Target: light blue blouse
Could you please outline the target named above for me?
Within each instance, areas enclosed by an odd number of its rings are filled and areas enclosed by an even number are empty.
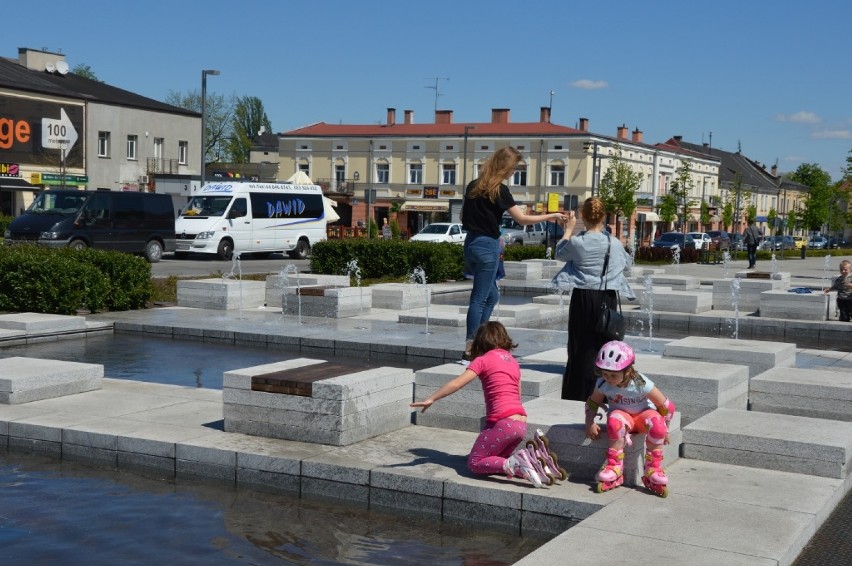
[[[606,277],[606,287],[610,290],[615,290],[630,300],[634,300],[636,296],[623,273],[631,260],[620,241],[602,232],[589,232],[583,231],[567,240],[561,240],[556,244],[555,259],[567,262],[553,280],[553,284],[564,290],[576,288],[587,289],[604,289],[601,278],[606,251],[609,244],[610,256]]]

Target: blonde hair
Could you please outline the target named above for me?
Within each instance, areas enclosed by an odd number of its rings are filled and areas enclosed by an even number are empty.
[[[843,260],[839,262],[839,266],[847,266],[852,267],[852,262],[851,262],[848,260]]]
[[[497,150],[484,162],[480,170],[480,174],[470,192],[470,198],[478,198],[484,196],[494,202],[499,194],[499,187],[508,176],[516,169],[518,164],[523,160],[522,154],[515,148],[508,146]]]
[[[470,348],[471,356],[475,358],[484,354],[493,349],[503,349],[509,352],[518,346],[511,340],[506,329],[501,323],[494,321],[490,321],[480,325],[475,334]]]
[[[623,377],[622,381],[618,385],[618,387],[623,388],[628,386],[633,381],[639,389],[645,386],[645,380],[639,372],[635,368],[633,364],[632,364],[620,371]],[[603,376],[601,368],[596,368],[595,375],[600,378]]]
[[[587,226],[595,226],[602,223],[606,215],[606,209],[602,200],[597,197],[590,197],[585,200],[582,206],[582,219]]]

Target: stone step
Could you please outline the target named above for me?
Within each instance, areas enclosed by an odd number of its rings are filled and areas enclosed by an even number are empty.
[[[28,334],[49,332],[52,333],[85,329],[86,327],[86,321],[84,317],[26,312],[0,315],[0,329],[5,330],[22,331]]]
[[[759,411],[852,422],[852,372],[840,372],[827,370],[796,368],[774,368],[752,378],[750,386],[750,401],[752,410]]]
[[[104,372],[103,365],[22,357],[5,358],[0,366],[0,403],[13,405],[100,389]]]
[[[758,468],[762,468],[839,479],[848,478],[852,456],[852,423],[755,411],[745,411],[721,408],[710,413],[684,427],[681,457]]]

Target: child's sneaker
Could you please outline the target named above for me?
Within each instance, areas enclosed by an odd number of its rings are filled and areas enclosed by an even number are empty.
[[[507,458],[505,467],[507,475],[510,477],[518,476],[528,480],[537,488],[541,488],[543,486],[541,478],[530,461],[528,452],[525,450],[521,450]]]

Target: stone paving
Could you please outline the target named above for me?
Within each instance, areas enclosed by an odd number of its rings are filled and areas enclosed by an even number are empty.
[[[512,480],[474,477],[466,470],[465,459],[476,432],[414,425],[342,447],[246,435],[222,431],[223,392],[117,380],[105,376],[99,389],[14,405],[0,405],[0,439],[9,449],[50,453],[58,457],[105,462],[127,469],[155,469],[181,477],[198,476],[231,484],[258,485],[310,495],[345,498],[369,507],[415,512],[445,520],[485,522],[520,533],[547,532],[557,536],[517,564],[600,564],[603,550],[629,543],[634,563],[733,564],[791,564],[851,488],[852,422],[763,413],[766,429],[761,435],[743,434],[755,425],[739,421],[753,411],[720,408],[707,413],[699,403],[691,423],[684,423],[681,457],[667,466],[670,496],[661,500],[641,488],[627,487],[596,495],[588,478],[575,477],[541,490]],[[394,359],[434,367],[459,358],[464,328],[401,324],[396,316],[374,309],[367,315],[344,319],[307,319],[297,323],[273,309],[246,309],[237,313],[188,308],[170,308],[87,316],[87,325],[113,324],[117,332],[140,332],[215,343],[235,343],[299,353],[309,359],[332,360],[336,357],[379,357],[392,367]],[[560,374],[566,332],[536,328],[510,328],[524,369]],[[852,353],[794,347],[793,367],[848,375],[852,368]],[[679,341],[630,338],[638,350],[647,343],[659,353],[657,365],[673,379],[680,366],[666,361],[666,347],[676,356]],[[790,357],[785,353],[781,363],[768,370],[752,359],[741,366],[751,379],[785,368]],[[565,404],[565,424],[572,427],[576,408],[547,394],[535,402]],[[819,265],[792,274],[794,283],[820,274]],[[678,271],[691,271],[722,272],[719,265],[679,266]],[[799,426],[794,436],[766,419]],[[549,417],[539,414],[542,427],[557,426]],[[819,475],[807,467],[808,460],[819,461]],[[812,437],[814,447],[801,450]],[[757,447],[766,455],[756,459]]]

